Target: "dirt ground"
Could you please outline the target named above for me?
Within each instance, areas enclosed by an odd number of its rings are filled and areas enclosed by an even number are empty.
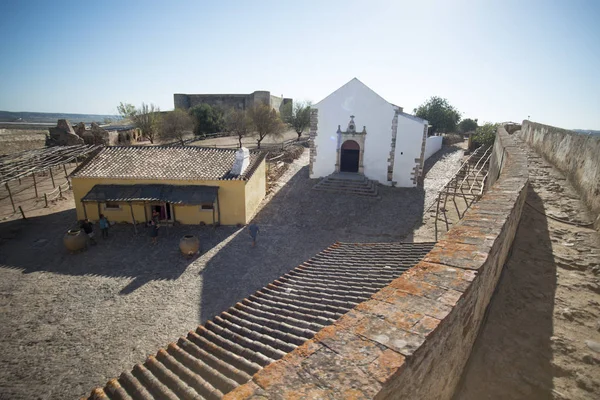
[[[530,185],[527,198],[510,257],[506,264],[495,294],[487,312],[487,318],[477,339],[459,389],[455,396],[455,400],[506,399],[600,399],[600,235],[591,228],[573,226],[548,218],[544,214],[570,221],[586,223],[592,220],[575,191],[562,174],[523,144],[529,159]]]
[[[131,225],[119,224],[112,228],[108,240],[98,239],[98,244],[79,254],[68,254],[62,244],[62,237],[75,221],[72,199],[63,201],[25,220],[13,220],[0,223],[0,319],[0,399],[66,399],[81,396],[144,359],[158,349],[290,270],[336,241],[383,241],[410,240],[413,226],[420,223],[426,199],[438,190],[443,180],[431,178],[431,170],[424,189],[380,188],[381,199],[347,196],[311,190],[317,181],[308,178],[308,153],[307,149],[286,171],[255,217],[260,229],[258,244],[252,249],[246,230],[233,227],[221,227],[177,226],[168,230],[161,228],[158,245],[152,247],[144,229],[136,236]],[[181,236],[190,233],[200,237],[203,252],[197,259],[186,259],[178,253],[178,242]],[[457,167],[455,157],[439,157],[442,172]]]
[[[237,136],[230,136],[212,139],[200,140],[188,144],[192,145],[206,147],[229,147],[227,148],[237,147],[239,144]],[[280,143],[286,140],[298,138],[297,133],[293,130],[289,130],[284,132],[281,136],[277,137],[268,136],[260,143],[266,145]],[[251,149],[255,149],[257,145],[256,137],[251,136],[242,138],[242,145]],[[308,137],[308,131],[302,133],[303,138]]]

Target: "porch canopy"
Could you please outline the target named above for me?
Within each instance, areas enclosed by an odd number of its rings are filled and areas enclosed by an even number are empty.
[[[136,202],[140,201],[149,202],[166,202],[174,204],[198,205],[203,204],[213,204],[217,198],[219,187],[214,186],[192,185],[141,184],[125,185],[109,185],[97,184],[80,200],[83,202]]]

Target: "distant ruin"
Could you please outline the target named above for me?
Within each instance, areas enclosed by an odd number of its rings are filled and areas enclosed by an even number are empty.
[[[250,108],[256,104],[261,103],[268,105],[280,112],[283,106],[292,102],[292,98],[287,98],[274,96],[268,91],[256,91],[249,94],[174,94],[174,108],[181,108],[186,110],[200,104],[207,104],[227,109],[234,108],[234,109],[245,110]]]
[[[82,122],[74,126],[67,119],[59,119],[56,127],[49,128],[50,134],[46,143],[47,146],[84,144],[109,146],[126,145],[137,143],[141,136],[138,129],[132,126],[101,127],[98,123],[93,122],[89,128]]]
[[[47,141],[47,145],[75,145],[84,144],[84,140],[81,136],[77,135],[71,124],[68,120],[64,119],[59,119],[56,127],[49,128],[49,137]]]

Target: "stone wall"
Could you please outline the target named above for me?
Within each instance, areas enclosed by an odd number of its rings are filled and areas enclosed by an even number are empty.
[[[179,108],[188,109],[200,104],[206,104],[227,109],[231,108],[245,110],[251,108],[253,105],[261,103],[269,105],[279,111],[281,106],[291,100],[271,95],[269,91],[256,91],[249,94],[174,94],[174,104],[175,108]]]
[[[524,120],[519,135],[528,143],[542,156],[565,174],[581,195],[586,204],[595,215],[595,228],[600,230],[600,136],[586,135],[563,129]]]
[[[226,399],[292,398],[335,399],[339,398],[414,399],[451,399],[483,320],[485,311],[496,286],[513,240],[525,200],[528,176],[526,155],[514,144],[514,140],[503,127],[498,130],[497,145],[506,151],[502,164],[499,178],[486,194],[421,262],[341,318],[333,325],[323,329],[312,339],[256,374],[251,381],[226,395]]]

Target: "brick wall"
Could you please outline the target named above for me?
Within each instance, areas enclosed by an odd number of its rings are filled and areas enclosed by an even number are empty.
[[[596,217],[595,228],[600,230],[600,136],[581,134],[571,131],[524,120],[521,129],[520,136],[534,148],[546,159],[564,173],[582,196],[587,205]]]
[[[302,398],[451,399],[482,322],[485,310],[493,293],[514,237],[524,203],[528,178],[526,157],[515,144],[504,128],[499,128],[496,145],[504,150],[499,178],[487,193],[421,262],[338,320],[335,324],[320,331],[315,337],[281,359],[255,374],[252,380],[227,395],[225,399]]]

